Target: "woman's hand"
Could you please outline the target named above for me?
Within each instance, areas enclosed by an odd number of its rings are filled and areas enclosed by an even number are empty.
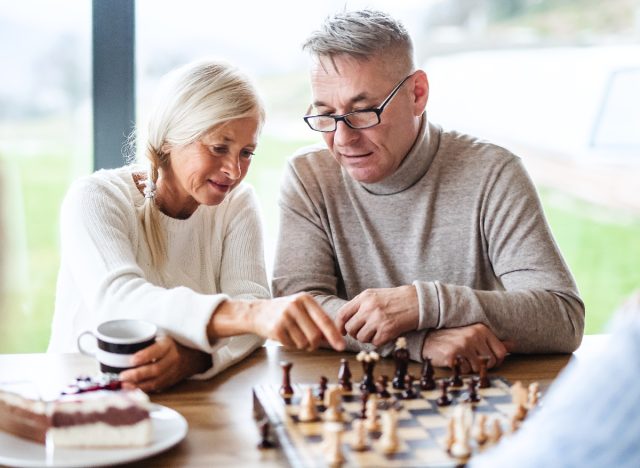
[[[341,351],[345,349],[345,340],[334,323],[324,311],[309,294],[302,293],[294,295],[268,300],[257,301],[251,305],[253,309],[248,317],[256,334],[281,342],[286,347],[311,350],[317,349],[321,344],[326,343],[335,349]]]
[[[211,365],[211,356],[195,349],[183,346],[170,337],[164,336],[158,338],[154,344],[135,353],[132,357],[132,364],[137,367],[124,371],[119,375],[124,388],[139,388],[146,392],[157,392],[167,388],[197,373],[205,372]]]

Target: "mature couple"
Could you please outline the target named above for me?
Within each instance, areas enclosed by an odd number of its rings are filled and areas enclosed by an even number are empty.
[[[79,332],[109,318],[132,317],[150,320],[163,329],[167,336],[136,355],[136,368],[123,372],[122,379],[147,390],[158,390],[190,377],[205,378],[220,372],[270,338],[290,347],[312,349],[324,343],[340,350],[376,349],[388,355],[397,336],[406,337],[411,358],[419,361],[428,355],[437,366],[449,366],[457,354],[463,356],[463,371],[477,369],[479,356],[490,355],[490,366],[498,366],[508,352],[571,352],[581,343],[585,308],[547,225],[536,192],[519,159],[504,149],[435,125],[427,120],[429,85],[426,73],[414,66],[412,41],[401,23],[383,13],[367,10],[341,13],[329,18],[303,45],[313,58],[310,75],[313,101],[304,119],[311,129],[322,133],[327,147],[302,151],[289,160],[280,194],[281,222],[271,294],[264,265],[260,223],[255,193],[241,181],[247,175],[265,117],[264,108],[251,82],[231,65],[208,61],[187,65],[167,75],[151,115],[146,140],[147,167],[132,165],[97,172],[72,184],[61,210],[61,262],[50,351],[73,351]]]

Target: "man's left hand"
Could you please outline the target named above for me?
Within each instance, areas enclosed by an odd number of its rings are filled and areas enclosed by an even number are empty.
[[[367,289],[358,295],[339,309],[336,318],[337,327],[344,334],[348,334],[359,341],[365,343],[370,343],[379,346],[396,338],[406,332],[417,329],[419,321],[419,309],[417,292],[414,286],[408,285],[392,288]]]

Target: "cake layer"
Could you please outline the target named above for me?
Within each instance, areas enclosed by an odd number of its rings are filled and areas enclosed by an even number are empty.
[[[150,419],[145,419],[135,424],[129,425],[114,426],[100,422],[95,423],[61,427],[51,427],[49,431],[49,436],[55,447],[122,447],[145,446],[150,444],[152,440],[152,425]]]

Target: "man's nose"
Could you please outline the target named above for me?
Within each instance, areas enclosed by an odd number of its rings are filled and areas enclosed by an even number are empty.
[[[334,144],[337,144],[338,146],[347,145],[352,143],[359,138],[359,130],[354,129],[350,127],[343,121],[338,121],[336,129],[334,133]]]

